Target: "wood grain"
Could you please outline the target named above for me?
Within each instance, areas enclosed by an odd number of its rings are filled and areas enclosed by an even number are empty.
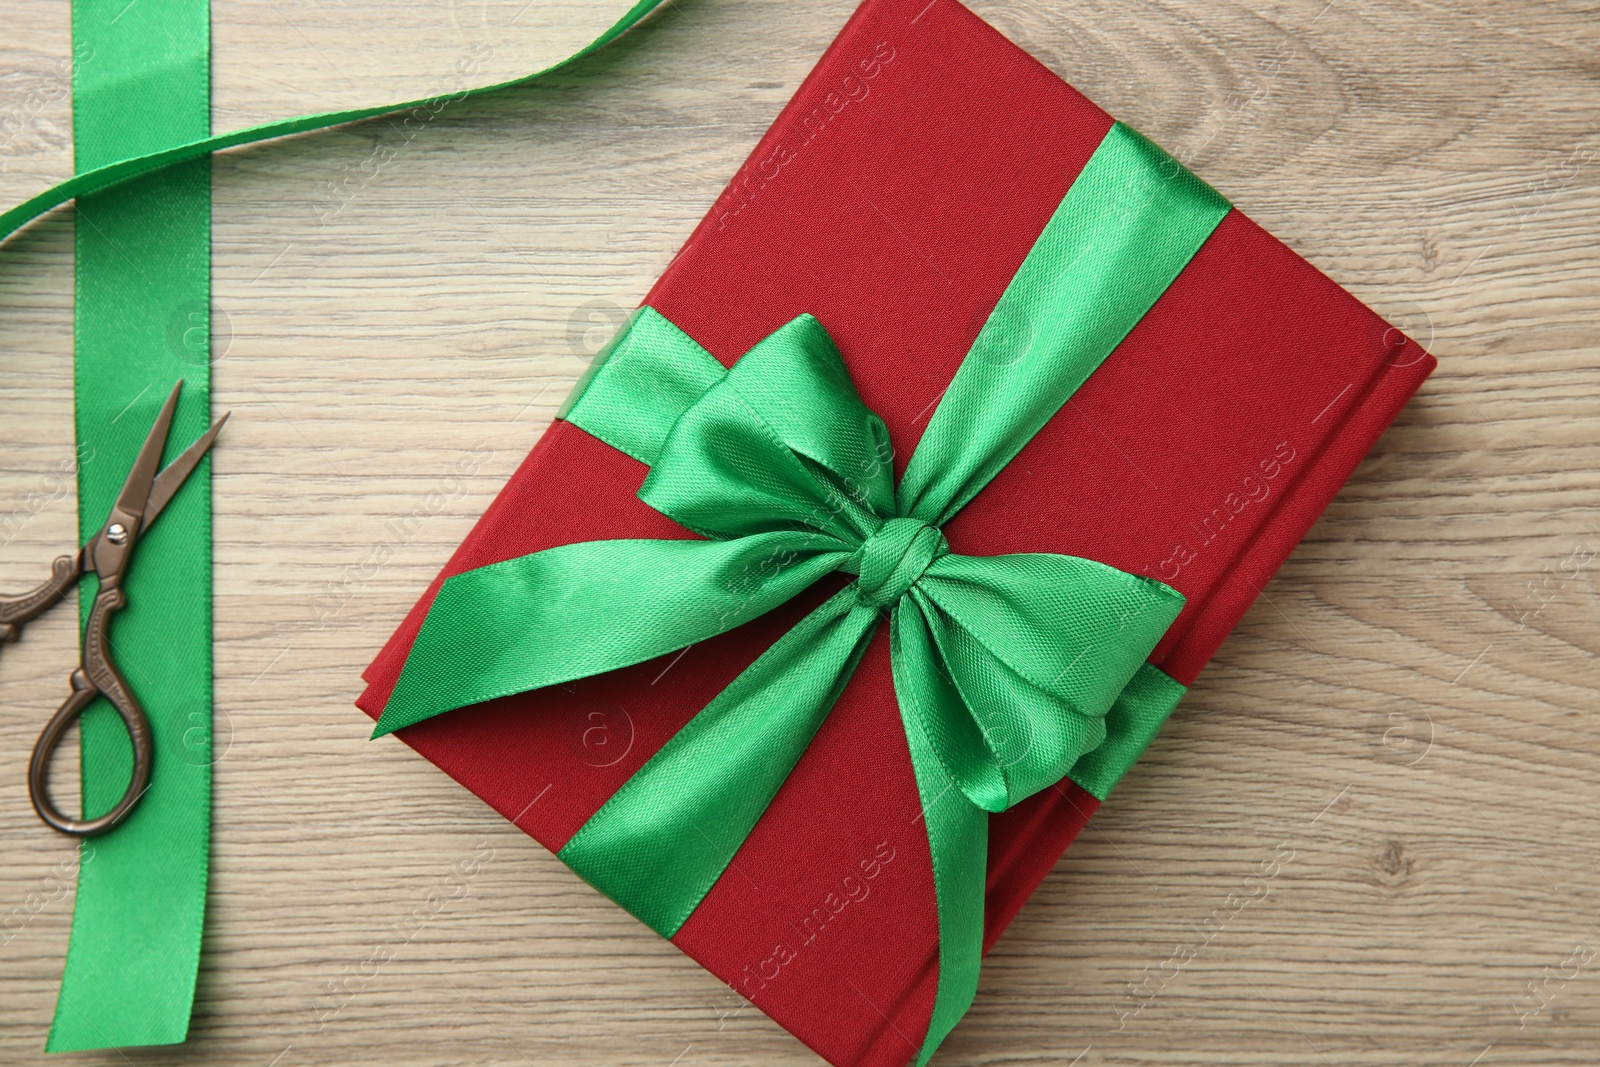
[[[979,12],[1102,105],[1167,146],[1258,221],[1437,352],[1441,365],[1233,634],[1159,739],[989,958],[976,1005],[939,1056],[942,1064],[1593,1064],[1599,1044],[1600,684],[1600,241],[1600,4],[1575,0],[981,0]],[[850,0],[675,0],[646,27],[551,84],[452,105],[335,214],[325,190],[398,136],[383,120],[226,154],[214,161],[215,405],[235,414],[215,459],[217,726],[215,861],[198,1003],[187,1046],[70,1057],[80,1063],[725,1065],[814,1063],[813,1055],[402,745],[372,743],[352,706],[360,670],[546,424],[617,310],[636,303],[848,15]],[[475,45],[494,49],[483,83],[537,68],[596,32],[621,3],[214,3],[214,127],[425,94]],[[71,457],[71,210],[39,222],[0,251],[0,496],[13,520],[0,541],[0,589],[23,588],[73,539],[73,499],[56,474]],[[56,611],[0,663],[0,916],[18,916],[0,937],[0,1063],[40,1063],[71,917],[69,845],[37,824],[23,793],[26,756],[76,653],[70,612]],[[67,4],[6,0],[0,49],[0,202],[11,204],[70,173],[70,103],[57,66],[70,53]],[[466,885],[447,910],[408,924],[433,888]],[[469,478],[451,474],[475,445],[487,456]],[[395,958],[368,978],[360,968],[382,946]]]

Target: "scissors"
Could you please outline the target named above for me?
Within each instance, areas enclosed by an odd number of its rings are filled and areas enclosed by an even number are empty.
[[[99,588],[89,613],[81,646],[80,663],[70,676],[72,693],[43,729],[33,750],[29,771],[29,790],[34,809],[45,823],[64,833],[85,838],[104,833],[126,820],[148,787],[153,759],[153,744],[149,720],[114,661],[108,632],[111,616],[128,603],[121,585],[138,538],[150,527],[206,453],[229,416],[225,414],[168,466],[158,471],[181,387],[181,379],[164,403],[101,530],[77,552],[53,560],[51,577],[34,591],[15,597],[0,596],[0,644],[17,640],[23,625],[61,601],[85,573],[98,575]],[[70,819],[57,809],[46,788],[50,760],[69,726],[102,694],[122,718],[132,743],[134,765],[131,780],[121,800],[105,814],[92,819]]]

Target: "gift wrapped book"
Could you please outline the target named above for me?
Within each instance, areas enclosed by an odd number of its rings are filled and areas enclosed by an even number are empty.
[[[533,451],[369,669],[361,707],[615,899],[836,1065],[922,1064],[971,1003],[981,957],[1151,738],[1243,612],[1434,364],[1430,356],[1241,214],[1156,146],[1108,116],[954,0],[869,0],[858,10]],[[611,747],[572,743],[598,729]]]

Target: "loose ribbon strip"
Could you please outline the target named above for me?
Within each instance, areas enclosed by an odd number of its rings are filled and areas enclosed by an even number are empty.
[[[666,0],[640,0],[584,47],[548,67],[528,75],[443,97],[431,97],[402,102],[311,114],[264,123],[217,135],[184,137],[161,149],[115,152],[110,158],[83,169],[71,177],[0,214],[0,241],[41,214],[70,201],[156,171],[232,147],[303,133],[438,103],[441,99],[458,100],[535,82],[567,68],[616,39]],[[166,58],[165,42],[146,38],[142,42],[151,46],[150,55]],[[129,81],[140,90],[150,83],[135,69]],[[106,63],[107,78],[116,80],[122,68],[113,69]]]
[[[172,440],[192,440],[209,424],[209,330],[210,152],[439,103],[437,98],[311,114],[210,136],[208,0],[73,0],[73,55],[95,57],[73,68],[75,176],[0,214],[0,242],[42,213],[76,198],[75,411],[79,455],[96,457],[79,465],[79,518],[85,541],[108,509],[140,439],[115,424],[146,425],[176,377],[186,381]],[[157,752],[151,787],[128,822],[96,843],[96,863],[81,865],[72,933],[48,1051],[180,1043],[187,1035],[199,958],[209,860],[212,692],[209,458],[145,543],[128,579],[129,606],[116,622],[118,652],[152,720]],[[119,798],[129,777],[130,751],[117,715],[101,701],[82,718],[82,800],[85,812],[104,810]],[[534,74],[452,95],[453,101],[532,82],[560,71],[610,43],[663,2],[640,0],[579,51]],[[80,601],[85,611],[93,598],[92,575]]]
[[[151,721],[156,771],[134,814],[113,833],[94,841],[95,862],[80,864],[72,929],[47,1052],[182,1043],[188,1031],[202,939],[209,865],[212,686],[210,462],[205,459],[145,542],[124,586],[130,604],[113,625],[117,652]],[[186,380],[171,438],[179,448],[209,426],[207,322],[209,315],[210,161],[200,158],[78,200],[75,227],[75,417],[79,455],[78,482],[80,542],[98,532],[152,420],[177,377]],[[94,57],[73,70],[74,158],[81,175],[125,159],[207,136],[210,123],[208,0],[73,0],[73,55]],[[102,698],[81,718],[81,795],[85,814],[107,811],[120,799],[131,774],[131,749],[118,713]],[[85,620],[94,598],[94,577],[88,575],[78,601]]]
[[[973,1000],[981,953],[988,816],[1069,775],[1102,797],[1148,742],[1184,689],[1145,661],[1180,610],[1183,597],[1162,583],[1078,557],[1040,553],[974,557],[952,553],[940,529],[1014,457],[1147,313],[1230,209],[1220,196],[1132,129],[1115,124],[1060,203],[960,366],[896,487],[885,424],[860,401],[836,347],[816,319],[803,315],[772,333],[727,370],[659,313],[644,307],[568,404],[564,418],[651,466],[639,498],[705,539],[603,541],[566,545],[464,572],[442,583],[373,736],[464,706],[630,666],[728,631],[775,608],[834,570],[857,576],[771,646],[632,776],[560,850],[563,861],[664,936],[673,937],[728,866],[843,690],[883,616],[888,615],[893,680],[927,828],[939,925],[939,972],[932,1018],[916,1062],[923,1065]]]

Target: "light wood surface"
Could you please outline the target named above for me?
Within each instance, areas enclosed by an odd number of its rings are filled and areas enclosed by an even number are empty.
[[[939,1055],[942,1064],[1593,1064],[1600,1055],[1600,660],[1600,128],[1600,5],[1578,0],[981,0],[978,11],[1099,103],[1172,150],[1263,225],[1436,352],[1442,363],[1230,638],[1162,735],[989,957],[975,1007]],[[51,1062],[276,1065],[804,1065],[816,1057],[405,747],[367,741],[357,675],[552,416],[616,309],[634,306],[849,14],[850,0],[675,0],[645,28],[552,85],[452,105],[335,215],[322,217],[325,190],[398,135],[382,121],[227,154],[214,162],[215,406],[235,413],[215,460],[217,731],[213,877],[198,1000],[187,1046],[53,1058]],[[493,46],[480,83],[538,68],[597,32],[624,4],[219,0],[213,5],[214,127],[427,94],[474,46]],[[30,586],[74,536],[73,498],[51,479],[71,455],[71,210],[0,247],[0,515],[27,502],[25,520],[0,543],[0,590]],[[76,655],[71,612],[57,610],[0,660],[0,916],[24,913],[0,944],[0,1063],[40,1063],[70,922],[70,844],[38,824],[24,796],[25,760]],[[0,196],[9,206],[71,171],[67,4],[54,0],[5,0],[0,10],[0,121]],[[460,898],[405,937],[395,931],[440,886]],[[394,956],[375,976],[350,979],[380,946]],[[468,478],[452,474],[475,446],[488,456]],[[1276,877],[1246,884],[1276,854]],[[403,537],[386,520],[415,515]]]

